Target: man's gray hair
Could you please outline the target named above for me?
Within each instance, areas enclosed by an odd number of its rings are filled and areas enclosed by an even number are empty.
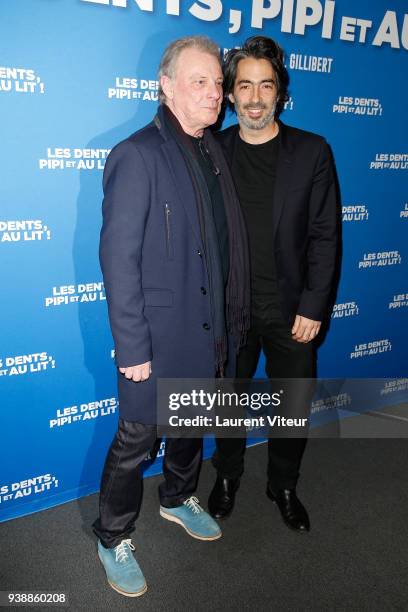
[[[177,61],[180,54],[184,49],[193,48],[216,57],[221,65],[221,60],[220,49],[216,43],[206,36],[201,36],[197,35],[179,38],[172,42],[165,50],[161,59],[158,74],[159,88],[158,93],[159,101],[164,104],[166,97],[161,87],[160,82],[161,77],[164,75],[174,79]]]

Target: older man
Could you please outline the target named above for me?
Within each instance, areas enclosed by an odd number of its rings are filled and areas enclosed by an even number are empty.
[[[104,175],[103,225],[101,235],[100,254],[118,368],[120,416],[118,430],[108,453],[102,478],[100,497],[100,516],[93,526],[98,538],[98,552],[111,586],[123,595],[136,596],[143,594],[147,587],[141,570],[132,553],[134,548],[130,538],[141,503],[141,465],[156,443],[156,382],[158,377],[205,378],[234,373],[234,352],[227,348],[239,346],[244,335],[249,311],[248,279],[249,266],[245,240],[245,228],[229,171],[220,149],[206,128],[216,122],[222,101],[222,74],[218,47],[206,37],[189,37],[172,42],[162,57],[159,73],[161,106],[152,122],[115,147],[108,158]],[[159,486],[160,514],[164,519],[180,524],[191,536],[201,540],[216,540],[222,535],[217,523],[203,510],[194,496],[201,455],[201,439],[168,439],[164,459],[164,482]]]

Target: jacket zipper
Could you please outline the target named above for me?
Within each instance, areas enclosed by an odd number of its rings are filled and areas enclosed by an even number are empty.
[[[165,202],[165,216],[166,226],[167,248],[167,253],[169,257],[172,257],[171,234],[170,220],[171,212],[168,202]]]

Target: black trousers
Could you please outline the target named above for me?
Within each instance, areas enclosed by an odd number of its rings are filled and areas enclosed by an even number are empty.
[[[118,429],[107,455],[102,476],[99,503],[99,517],[93,524],[94,531],[106,548],[113,548],[134,531],[135,524],[140,508],[142,496],[142,481],[141,466],[145,458],[154,451],[157,443],[156,426],[119,419]],[[163,465],[164,482],[159,485],[159,496],[161,505],[167,507],[180,506],[196,489],[198,476],[201,463],[202,439],[198,439],[167,439]]]
[[[291,336],[291,328],[278,310],[274,310],[266,316],[253,316],[246,346],[240,352],[237,359],[237,378],[252,378],[255,372],[262,348],[266,359],[266,373],[269,378],[313,378],[315,374],[315,353],[313,342],[305,344],[293,340]],[[298,480],[300,466],[306,443],[306,437],[275,437],[268,439],[268,482],[271,489],[294,488]],[[216,438],[216,449],[212,461],[219,475],[224,478],[239,478],[244,470],[244,458],[246,439],[238,438]],[[294,407],[287,416],[299,416],[299,412],[308,417],[314,387],[309,383],[301,388],[303,408]]]

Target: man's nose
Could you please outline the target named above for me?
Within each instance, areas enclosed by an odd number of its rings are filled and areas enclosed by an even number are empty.
[[[255,102],[255,103],[259,102],[260,98],[260,92],[259,87],[255,86],[252,88],[251,95],[251,102]]]
[[[210,87],[208,94],[209,97],[213,99],[218,100],[222,95],[222,86],[216,83],[213,83]]]

